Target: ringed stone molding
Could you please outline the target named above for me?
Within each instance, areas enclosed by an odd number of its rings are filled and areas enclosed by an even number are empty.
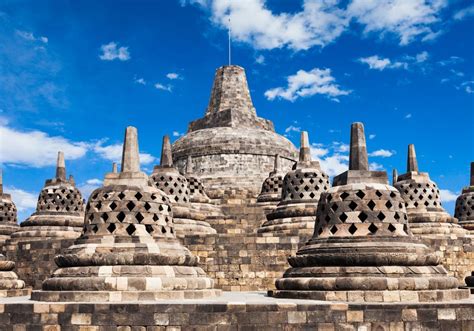
[[[461,195],[456,200],[455,212],[454,216],[459,220],[459,224],[469,231],[474,231],[474,162],[471,162],[470,175],[470,182],[469,186],[465,187],[462,191]]]

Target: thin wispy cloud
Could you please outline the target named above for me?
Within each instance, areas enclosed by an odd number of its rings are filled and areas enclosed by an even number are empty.
[[[170,92],[172,92],[172,86],[170,85],[166,85],[159,83],[155,83],[154,86],[156,89],[165,91]]]
[[[319,94],[327,97],[334,101],[338,101],[337,97],[341,96],[345,96],[351,93],[351,91],[342,89],[336,82],[336,79],[331,74],[331,70],[327,68],[325,69],[315,68],[309,71],[300,70],[295,74],[287,77],[287,86],[274,88],[267,90],[264,95],[270,101],[278,98],[290,101],[294,101],[299,98],[309,97]]]
[[[182,78],[178,73],[170,72],[172,73],[168,73],[166,76],[167,78],[171,80],[182,79]]]
[[[385,158],[393,156],[396,153],[393,151],[383,149],[379,149],[379,150],[374,151],[368,154],[368,156],[375,157],[381,157]]]
[[[424,51],[412,56],[406,55],[401,58],[396,60],[384,57],[378,55],[374,55],[367,57],[362,57],[358,59],[358,62],[368,65],[369,69],[377,70],[382,71],[386,69],[408,69],[415,65],[419,65],[427,61],[429,57],[428,52]]]
[[[474,5],[471,5],[458,11],[453,16],[455,20],[463,20],[469,17],[474,16]]]
[[[115,60],[126,61],[130,59],[130,54],[128,50],[128,47],[123,46],[119,46],[118,43],[112,41],[107,44],[101,45],[100,50],[101,50],[101,54],[99,56],[100,59],[106,61],[111,61]]]
[[[122,156],[123,144],[117,143],[118,144],[105,145],[103,140],[93,145],[92,150],[96,153],[101,157],[106,160],[118,163],[120,163]],[[146,153],[139,153],[140,161],[141,164],[149,164],[155,162],[156,158],[150,154]]]
[[[36,37],[32,32],[23,31],[19,30],[16,30],[16,34],[22,38],[28,41],[38,41],[42,43],[47,44],[48,42],[48,38],[44,36],[40,36]]]
[[[135,78],[134,81],[136,84],[144,85],[148,84],[147,83],[144,78]]]

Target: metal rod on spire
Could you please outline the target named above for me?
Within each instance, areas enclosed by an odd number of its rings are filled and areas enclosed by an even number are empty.
[[[229,15],[228,22],[228,59],[229,67],[231,64],[231,23],[230,17]]]

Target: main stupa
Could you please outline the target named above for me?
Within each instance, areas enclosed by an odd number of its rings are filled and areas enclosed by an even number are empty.
[[[191,122],[186,135],[177,140],[172,146],[173,160],[180,171],[184,172],[188,157],[191,156],[194,164],[198,165],[201,172],[197,174],[206,188],[209,195],[213,197],[226,189],[246,189],[258,195],[262,183],[273,169],[275,154],[279,154],[282,168],[290,168],[297,158],[297,151],[294,145],[286,138],[276,133],[272,122],[257,116],[250,94],[244,69],[235,65],[227,65],[217,69],[215,76],[209,103],[204,117]]]

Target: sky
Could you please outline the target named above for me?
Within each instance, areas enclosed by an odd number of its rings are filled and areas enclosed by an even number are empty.
[[[5,191],[11,193],[19,211],[19,222],[34,212],[38,195],[46,179],[54,176],[57,150],[64,150],[68,174],[72,174],[86,198],[101,182],[113,161],[119,161],[125,126],[132,125],[138,127],[142,169],[149,174],[159,161],[162,136],[168,134],[174,140],[185,134],[189,121],[202,117],[206,109],[215,70],[228,62],[228,35],[230,26],[232,63],[245,67],[252,96],[258,115],[273,121],[277,132],[286,136],[298,146],[300,130],[308,130],[314,158],[320,160],[323,169],[332,176],[347,170],[350,124],[358,120],[365,124],[371,169],[405,172],[407,144],[415,143],[420,171],[426,171],[440,187],[445,208],[452,214],[456,197],[469,182],[469,164],[474,158],[473,116],[474,104],[474,5],[472,1],[442,0],[303,0],[232,0],[168,1],[149,0],[19,1],[1,0],[0,5],[0,163],[3,170]]]

